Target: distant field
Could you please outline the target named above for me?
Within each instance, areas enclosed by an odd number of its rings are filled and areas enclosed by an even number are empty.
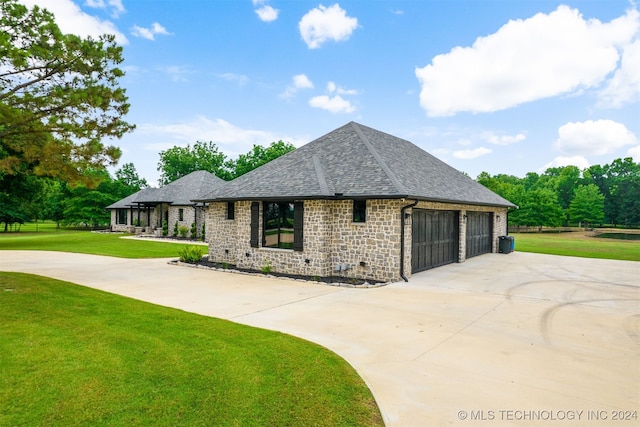
[[[75,231],[65,230],[55,231],[55,224],[39,225],[40,231],[25,231],[30,228],[23,228],[21,232],[0,233],[0,250],[37,250],[58,251],[112,256],[126,258],[161,258],[178,257],[180,248],[189,244],[169,244],[162,242],[126,239],[121,239],[125,234],[107,233],[95,233],[88,231]]]
[[[640,261],[640,240],[599,237],[595,237],[594,232],[579,232],[549,233],[510,233],[515,239],[515,251],[593,258],[612,259],[636,261]],[[637,234],[637,230],[631,230],[628,234]],[[621,233],[621,230],[615,230],[614,233]]]

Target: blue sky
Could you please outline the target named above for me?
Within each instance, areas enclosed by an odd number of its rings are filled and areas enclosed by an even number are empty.
[[[124,150],[120,163],[133,162],[141,176],[156,185],[159,151],[178,145],[213,140],[230,158],[249,151],[253,144],[267,145],[280,139],[300,146],[352,120],[408,140],[474,178],[482,171],[523,176],[529,171],[542,172],[548,167],[573,164],[582,168],[630,156],[640,163],[640,12],[635,2],[627,0],[421,0],[384,0],[328,2],[289,0],[20,0],[23,4],[43,6],[54,13],[61,30],[85,36],[112,32],[124,49],[126,75],[120,85],[126,89],[132,106],[126,120],[137,125],[137,130],[113,142]]]

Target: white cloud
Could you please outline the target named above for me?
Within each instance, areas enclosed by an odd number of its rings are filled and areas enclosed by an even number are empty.
[[[637,146],[630,148],[627,152],[628,156],[632,157],[633,159],[636,163],[640,162],[640,145],[637,145]]]
[[[320,48],[322,44],[329,40],[338,41],[347,41],[358,25],[358,18],[348,17],[345,10],[336,3],[333,6],[327,7],[320,5],[316,8],[312,9],[306,14],[302,18],[299,22],[299,30],[302,37],[305,42],[310,49]]]
[[[181,66],[175,65],[177,66],[169,66],[159,69],[169,75],[172,81],[177,82],[189,82],[188,75],[196,73],[187,66]]]
[[[293,138],[267,131],[246,129],[240,128],[221,118],[212,119],[199,115],[192,120],[178,123],[158,125],[150,123],[139,125],[135,132],[143,136],[145,140],[154,141],[144,145],[145,150],[155,152],[176,146],[184,146],[200,141],[212,141],[226,154],[233,157],[250,150],[254,144],[265,146],[274,141],[282,140],[290,142],[297,147],[308,141],[297,138]]]
[[[336,113],[352,113],[357,109],[347,100],[343,99],[340,95],[336,95],[331,97],[324,95],[314,97],[309,100],[309,104],[311,107],[323,109],[335,114]]]
[[[72,0],[58,0],[54,1],[46,0],[18,0],[23,4],[31,8],[35,5],[48,10],[54,15],[57,24],[63,33],[74,34],[83,37],[91,36],[95,39],[104,34],[113,34],[117,43],[123,45],[129,44],[125,35],[121,33],[112,21],[105,21],[90,15],[81,10]]]
[[[590,120],[583,122],[569,122],[562,126],[558,130],[558,138],[555,142],[555,147],[563,153],[575,155],[601,155],[614,152],[620,148],[638,143],[638,139],[624,124],[609,120],[599,120],[595,121]]]
[[[255,10],[256,13],[263,22],[270,22],[274,21],[278,18],[279,10],[267,5]]]
[[[484,147],[479,147],[474,149],[458,150],[453,152],[453,157],[460,159],[472,159],[486,155],[492,153],[492,150]]]
[[[336,93],[340,95],[357,95],[358,91],[357,90],[349,89],[345,89],[336,85],[334,82],[330,81],[327,85],[327,91],[330,93]]]
[[[156,35],[171,35],[160,23],[154,22],[150,28],[141,27],[134,25],[131,31],[131,34],[137,37],[141,37],[150,40],[154,40]]]
[[[520,142],[526,139],[526,135],[522,132],[515,135],[499,135],[492,132],[484,132],[481,134],[481,138],[492,144],[497,145],[511,145],[509,144]]]
[[[294,96],[300,89],[309,89],[314,88],[312,81],[304,74],[293,75],[292,84],[288,85],[285,90],[280,96],[284,98],[290,98]]]
[[[624,15],[605,24],[595,19],[585,20],[578,10],[560,5],[556,10],[548,14],[539,13],[528,19],[510,21],[493,34],[476,39],[471,47],[456,47],[446,54],[437,55],[428,66],[414,70],[421,85],[420,103],[430,117],[454,115],[459,112],[491,112],[509,108],[522,103],[596,87],[617,67],[620,56],[618,50],[632,41],[640,29],[640,15],[637,10],[631,9]]]
[[[576,166],[580,169],[587,169],[590,165],[587,159],[582,156],[578,155],[567,157],[561,156],[557,157],[549,163],[548,163],[538,170],[539,173],[543,173],[545,171],[549,168],[561,167],[568,166]]]
[[[294,84],[296,88],[313,88],[314,86],[313,84],[305,74],[294,75],[293,80]]]
[[[602,107],[619,108],[626,104],[630,104],[640,100],[640,38],[633,43],[624,48],[620,65],[613,76],[599,93],[600,100],[598,106]]]
[[[250,79],[246,76],[241,74],[229,73],[221,73],[223,74],[218,74],[219,77],[228,81],[234,82],[238,84],[239,86],[243,86],[247,84],[249,80]]]
[[[106,2],[103,0],[86,0],[84,4],[89,7],[97,8],[106,10],[111,9],[111,15],[116,18],[122,13],[126,11],[123,5],[121,0],[107,0]]]

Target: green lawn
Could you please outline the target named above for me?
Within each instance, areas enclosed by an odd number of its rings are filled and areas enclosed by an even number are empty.
[[[16,273],[0,273],[0,416],[0,426],[232,426],[383,425],[380,413],[368,389],[350,365],[333,353],[317,345],[277,332],[262,330],[146,303],[43,277]]]
[[[87,231],[74,231],[63,230],[59,231],[29,232],[22,231],[14,233],[0,233],[0,250],[39,250],[60,251],[101,255],[130,258],[178,257],[178,251],[186,245],[140,240],[122,239],[123,234],[111,233],[95,233]]]
[[[510,233],[515,239],[515,251],[593,258],[640,261],[640,240],[623,240],[592,237],[589,233],[581,232],[567,232],[565,233]]]

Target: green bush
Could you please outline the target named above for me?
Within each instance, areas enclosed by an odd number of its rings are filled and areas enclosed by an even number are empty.
[[[182,225],[178,227],[178,233],[180,237],[185,238],[186,238],[187,234],[189,231],[189,227],[185,226],[186,225]]]
[[[178,221],[176,221],[173,228],[173,235],[176,236],[178,235]]]
[[[195,222],[194,221],[191,225],[190,232],[190,236],[192,239],[196,239],[197,235],[197,230]]]
[[[188,263],[195,263],[199,261],[202,257],[202,252],[200,246],[185,246],[178,251],[180,261]]]
[[[204,243],[205,239],[205,224],[203,224],[202,227],[201,239]]]
[[[269,260],[266,260],[264,264],[260,267],[260,270],[265,274],[270,274],[273,268]]]
[[[162,234],[163,236],[167,236],[168,234],[168,225],[167,221],[163,221],[162,226]]]

